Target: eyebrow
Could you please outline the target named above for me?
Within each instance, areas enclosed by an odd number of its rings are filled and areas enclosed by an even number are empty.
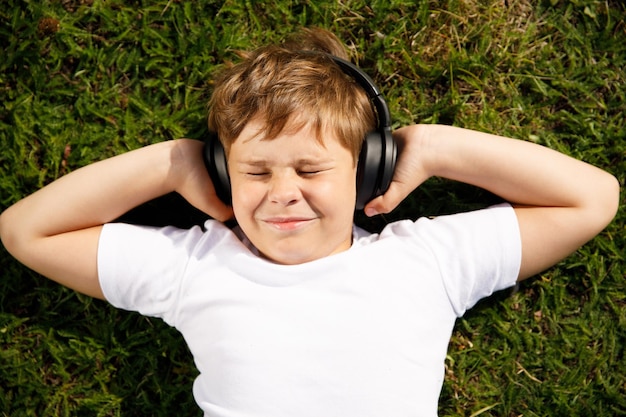
[[[307,158],[301,158],[296,161],[296,166],[319,165],[324,165],[329,164],[334,162],[334,159],[330,158],[323,159]],[[269,161],[265,159],[249,159],[247,160],[237,161],[236,163],[250,166],[254,166],[263,167],[268,165]]]

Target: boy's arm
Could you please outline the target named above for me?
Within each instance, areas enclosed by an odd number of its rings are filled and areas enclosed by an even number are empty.
[[[570,254],[601,231],[614,218],[619,202],[619,185],[615,177],[600,169],[547,148],[529,142],[501,137],[460,128],[437,125],[414,125],[397,130],[394,134],[399,143],[400,154],[394,179],[387,193],[369,203],[365,208],[367,215],[388,212],[425,180],[432,176],[438,176],[478,186],[496,194],[513,204],[518,218],[522,242],[522,262],[519,279],[525,279],[553,265]]]
[[[216,196],[201,158],[202,142],[191,140],[178,140],[155,144],[84,167],[61,178],[10,207],[0,217],[0,236],[5,247],[10,253],[27,266],[47,277],[75,290],[99,298],[104,298],[99,284],[97,272],[97,245],[102,225],[115,219],[129,210],[149,200],[174,191],[178,192],[192,204],[217,219],[224,220],[231,216],[230,208],[223,205]]]

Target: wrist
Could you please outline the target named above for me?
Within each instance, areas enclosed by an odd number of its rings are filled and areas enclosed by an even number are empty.
[[[183,138],[165,142],[169,148],[168,151],[169,161],[168,159],[169,166],[167,178],[168,186],[173,191],[179,191],[189,179],[188,177],[194,173],[200,159],[201,162],[202,147],[203,145],[201,141]]]
[[[477,156],[472,154],[477,148],[477,143],[471,139],[473,134],[478,133],[452,126],[435,124],[421,125],[421,151],[423,154],[423,166],[430,178],[434,176],[456,180],[460,180],[459,175],[459,171],[463,171],[463,166],[468,162],[474,161]]]
[[[442,143],[438,136],[438,125],[430,124],[416,124],[411,127],[412,131],[410,135],[411,139],[410,146],[414,146],[416,150],[414,154],[418,156],[422,170],[426,178],[440,175],[442,160]]]

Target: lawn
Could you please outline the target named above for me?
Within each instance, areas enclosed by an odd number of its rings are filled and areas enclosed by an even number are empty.
[[[319,26],[332,30],[349,44],[356,62],[374,78],[389,102],[395,127],[415,122],[451,124],[537,142],[609,170],[624,184],[626,171],[626,7],[621,1],[559,0],[339,1],[243,1],[3,0],[0,6],[0,211],[60,176],[86,164],[148,144],[180,137],[203,138],[212,75],[226,62],[237,60],[237,52],[280,39],[300,26]],[[512,291],[502,292],[484,301],[458,322],[451,341],[440,407],[441,416],[626,416],[626,307],[624,197],[619,214],[602,234],[561,263]],[[18,264],[0,247],[0,416],[200,416],[190,391],[196,370],[180,334],[158,321],[125,312],[59,287]],[[496,199],[479,189],[432,178],[389,216],[369,220],[356,216],[360,225],[375,230],[392,219],[447,213],[484,206]],[[203,221],[204,216],[174,196],[166,196],[126,215],[125,221],[186,226]]]

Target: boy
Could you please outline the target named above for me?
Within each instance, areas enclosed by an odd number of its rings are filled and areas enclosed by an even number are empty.
[[[203,162],[203,143],[184,139],[159,143],[79,169],[8,208],[0,218],[0,235],[6,248],[25,265],[62,284],[120,307],[159,317],[182,332],[201,373],[194,384],[194,397],[207,416],[436,416],[447,345],[455,319],[483,297],[548,268],[600,232],[612,220],[618,205],[618,184],[614,177],[599,169],[534,144],[453,127],[418,125],[403,127],[393,133],[400,153],[390,187],[365,205],[366,215],[389,212],[426,179],[435,175],[483,187],[511,203],[473,212],[390,224],[377,236],[352,226],[357,197],[356,186],[363,138],[376,127],[376,117],[367,94],[329,55],[347,58],[342,44],[328,32],[313,29],[297,40],[253,51],[218,80],[210,105],[209,124],[223,145],[227,159],[231,201],[221,201]],[[215,219],[189,230],[108,223],[137,205],[174,190]],[[234,217],[239,226],[231,230],[220,222]]]

